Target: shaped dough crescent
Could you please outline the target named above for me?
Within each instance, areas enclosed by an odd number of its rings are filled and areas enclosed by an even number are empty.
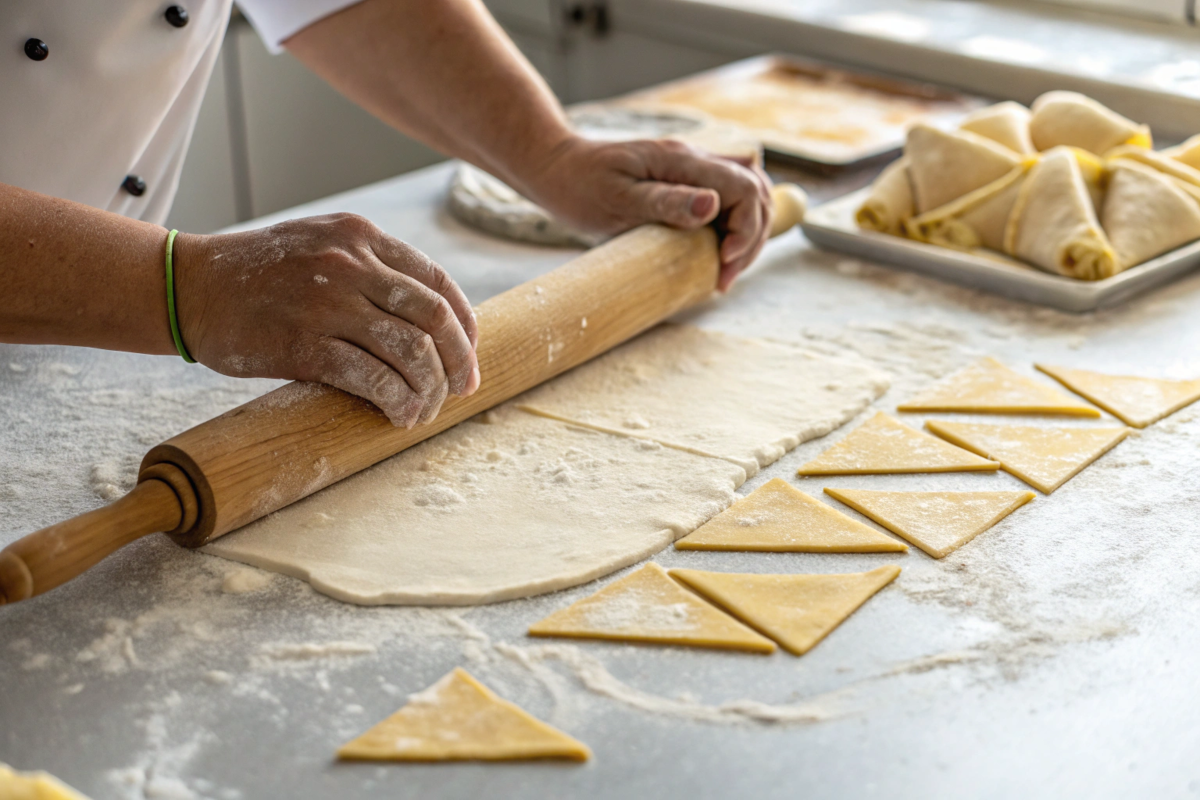
[[[956,199],[1000,178],[1008,173],[1021,162],[1021,158],[1011,150],[987,138],[965,131],[944,131],[928,125],[918,124],[909,129],[905,150],[910,162],[909,173],[911,177],[917,212],[922,214]]]
[[[1021,188],[1006,229],[1005,251],[1048,272],[1086,280],[1099,280],[1117,274],[1122,267],[1098,220],[1076,156],[1070,148],[1059,147],[1043,155],[1031,169]]]
[[[1041,152],[1063,145],[1081,148],[1097,155],[1103,155],[1115,147],[1126,144],[1146,148],[1153,146],[1148,126],[1138,124],[1120,115],[1091,98],[1079,93],[1066,91],[1052,91],[1042,95],[1033,103],[1030,124],[1030,133],[1033,144]]]
[[[1031,139],[1029,129],[1031,114],[1030,110],[1021,104],[1011,101],[1005,101],[973,112],[966,117],[960,125],[960,129],[988,138],[1019,154],[1032,154],[1036,152]]]

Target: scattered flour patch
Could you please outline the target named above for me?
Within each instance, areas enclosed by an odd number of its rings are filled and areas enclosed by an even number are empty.
[[[226,574],[222,582],[222,592],[229,594],[245,594],[258,591],[268,586],[274,579],[274,574],[265,571],[247,567],[243,567],[234,570]]]
[[[367,643],[344,641],[334,641],[332,642],[266,645],[262,649],[262,653],[272,659],[283,661],[301,661],[343,657],[365,656],[377,653],[375,645]]]

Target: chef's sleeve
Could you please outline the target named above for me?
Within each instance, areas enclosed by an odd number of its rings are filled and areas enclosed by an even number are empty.
[[[271,53],[277,54],[283,51],[282,42],[306,27],[336,12],[355,4],[362,0],[237,0],[238,6],[262,39]]]

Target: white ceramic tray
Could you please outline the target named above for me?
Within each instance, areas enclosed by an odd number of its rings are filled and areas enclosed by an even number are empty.
[[[1200,241],[1196,241],[1109,278],[1098,281],[1083,281],[1045,273],[997,254],[982,254],[963,252],[860,229],[854,219],[855,213],[869,192],[868,188],[844,196],[809,211],[802,226],[807,238],[816,245],[1019,300],[1072,312],[1081,313],[1114,306],[1176,279],[1200,266]]]

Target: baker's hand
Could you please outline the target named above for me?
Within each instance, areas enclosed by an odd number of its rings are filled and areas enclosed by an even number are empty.
[[[660,222],[677,228],[694,229],[715,221],[721,236],[719,290],[725,291],[758,254],[769,235],[771,218],[770,181],[756,165],[710,154],[676,141],[595,142],[574,136],[561,143],[527,183],[532,198],[563,219],[585,229],[603,233],[617,233],[643,223]]]
[[[238,377],[265,377],[325,382],[373,402],[395,425],[409,427],[435,417],[448,393],[467,396],[479,388],[479,375],[475,351],[477,336],[476,321],[466,297],[445,271],[420,251],[388,235],[363,218],[347,213],[288,221],[262,230],[204,236],[179,234],[174,245],[177,307],[182,338],[192,357],[219,372]]]

